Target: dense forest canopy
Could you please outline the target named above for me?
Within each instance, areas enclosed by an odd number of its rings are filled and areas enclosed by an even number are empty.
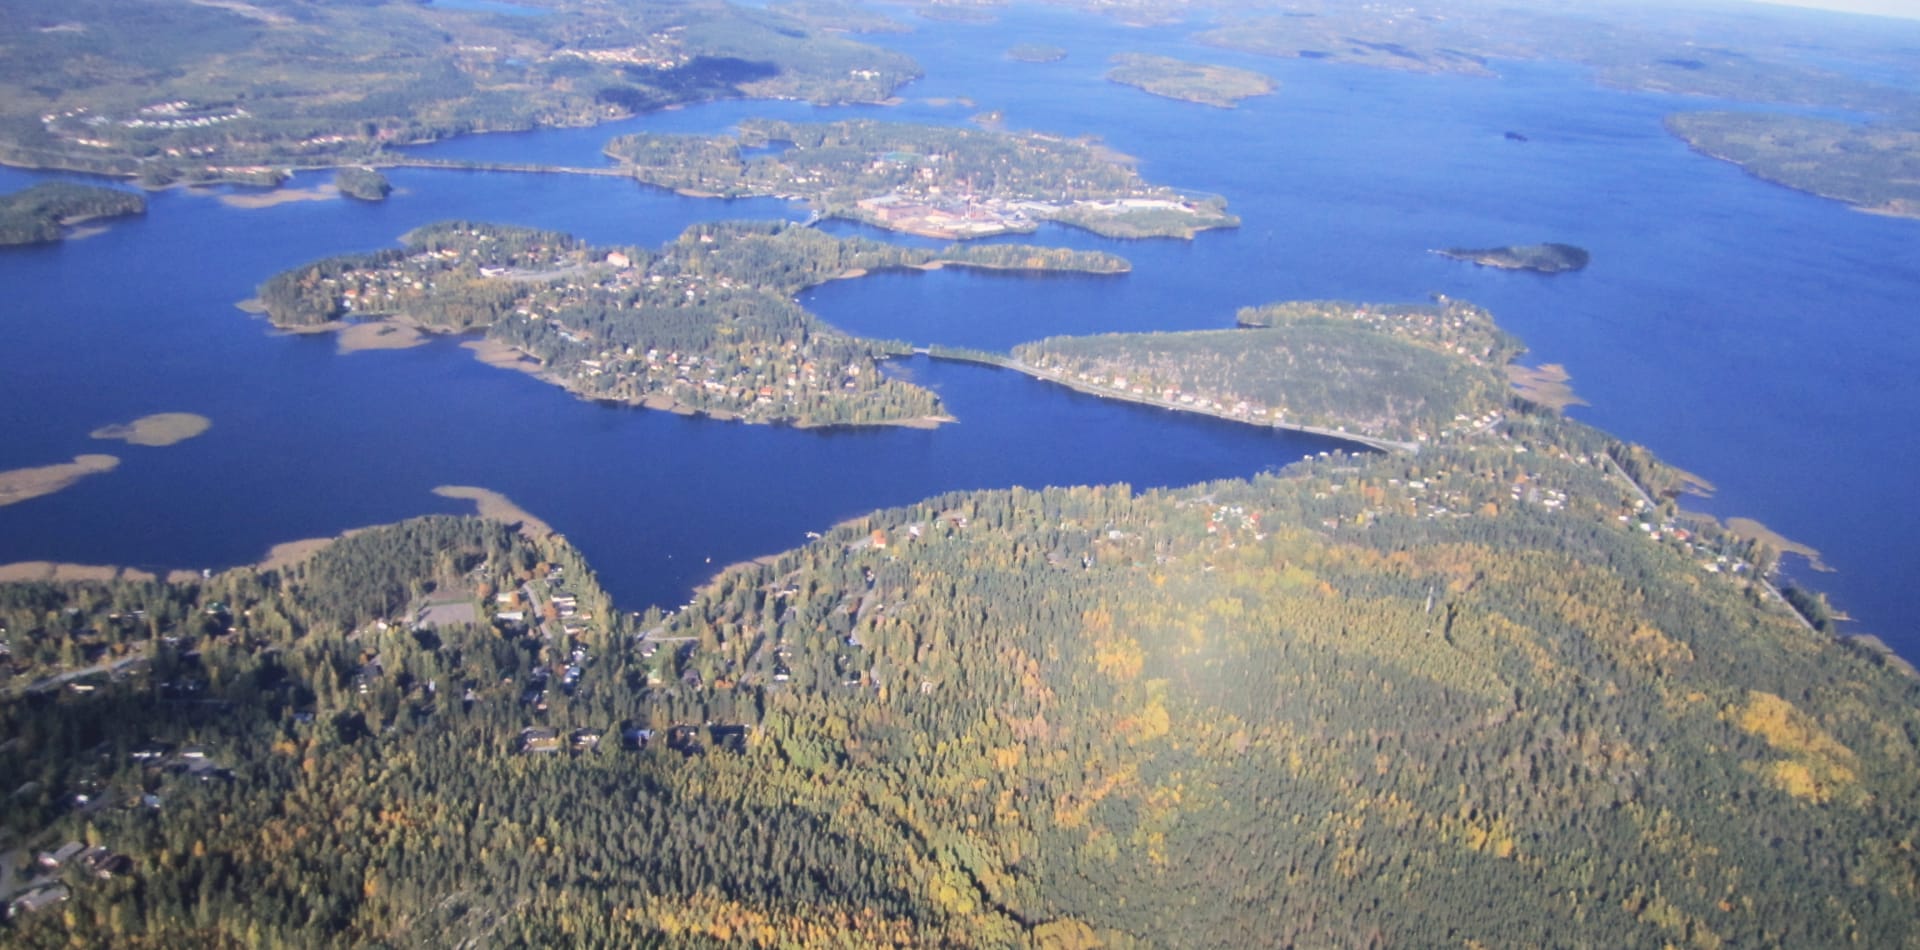
[[[982,358],[1065,382],[1265,424],[1306,424],[1405,442],[1407,452],[1328,453],[1258,477],[1146,492],[1120,485],[952,493],[852,519],[799,548],[723,571],[678,609],[614,604],[579,550],[538,526],[441,515],[363,529],[293,559],[193,578],[0,583],[0,939],[10,946],[1693,946],[1920,946],[1920,678],[1871,640],[1834,638],[1829,604],[1774,583],[1778,550],[1677,511],[1688,477],[1652,455],[1512,394],[1500,372],[1522,349],[1479,308],[1443,298],[1430,307],[1302,301],[1245,308],[1234,331],[1050,339]],[[482,130],[586,123],[684,102],[749,95],[875,101],[917,72],[910,60],[825,31],[899,29],[898,21],[831,0],[775,4],[521,0],[523,16],[396,0],[9,0],[0,19],[0,161],[169,181],[281,176],[283,164],[360,164],[392,145]],[[906,343],[849,338],[796,305],[798,290],[878,268],[953,266],[1121,274],[1128,263],[1109,254],[1014,245],[907,248],[776,222],[700,224],[660,248],[598,247],[557,231],[450,220],[411,231],[398,247],[301,264],[260,288],[276,325],[309,328],[388,320],[485,338],[580,395],[755,421],[819,425],[938,420],[938,396],[879,371]],[[643,179],[696,193],[798,195],[828,214],[957,239],[1064,222],[1131,237],[1233,225],[1222,200],[1152,186],[1089,140],[895,124],[748,122],[733,137],[632,136],[608,147]],[[1620,86],[1810,102],[1888,115],[1913,106],[1908,93],[1567,16],[1422,0],[1411,17],[1307,3],[1228,5],[1203,40],[1245,52],[1474,75],[1551,45]],[[1672,119],[1674,133],[1771,178],[1887,212],[1912,213],[1906,127],[1743,112]],[[50,184],[0,200],[0,238],[42,240],[76,218],[141,210],[137,194]],[[1167,16],[1198,4],[1074,1],[1124,15]],[[992,0],[923,5],[929,17],[979,17]],[[356,169],[339,187],[374,198],[386,181]],[[1167,61],[1139,81],[1168,88]]]
[[[1753,547],[1672,534],[1615,467],[1636,452],[1554,416],[1519,415],[1480,442],[1403,455],[1333,455],[1273,476],[1141,494],[1124,486],[948,495],[844,524],[807,547],[725,573],[680,611],[616,612],[570,546],[469,519],[436,517],[352,535],[292,569],[235,571],[194,582],[0,586],[10,665],[0,772],[12,788],[0,824],[15,847],[50,852],[69,840],[101,849],[37,880],[67,894],[59,912],[27,911],[9,924],[10,943],[406,943],[1158,945],[1642,943],[1911,946],[1920,875],[1913,848],[1920,791],[1920,688],[1877,653],[1807,630],[1764,584]]]
[[[141,195],[121,190],[63,182],[46,182],[15,192],[0,196],[0,246],[54,242],[62,239],[67,226],[86,220],[144,213],[147,201]]]
[[[0,82],[15,93],[0,99],[0,159],[11,163],[137,177],[146,183],[273,176],[263,165],[357,163],[394,145],[472,132],[583,124],[684,103],[745,96],[799,98],[820,102],[877,101],[919,73],[911,59],[807,27],[779,14],[710,0],[629,3],[606,0],[534,0],[521,17],[416,2],[314,3],[297,0],[192,3],[157,0],[11,0],[0,7]]]
[[[1241,330],[1055,337],[1016,347],[1014,358],[1041,375],[1096,392],[1197,410],[1250,422],[1311,427],[1415,444],[1482,427],[1507,407],[1507,385],[1501,368],[1522,351],[1517,341],[1499,330],[1486,310],[1455,300],[1429,306],[1300,301],[1245,308],[1237,315]]]

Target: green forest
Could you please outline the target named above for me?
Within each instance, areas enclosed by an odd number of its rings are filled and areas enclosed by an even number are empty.
[[[804,198],[822,215],[847,218],[888,229],[953,238],[1031,232],[1042,221],[1057,221],[1113,237],[1191,237],[1200,230],[1238,225],[1222,198],[1189,195],[1145,182],[1131,166],[1095,141],[1050,135],[859,120],[825,123],[749,120],[740,124],[737,135],[716,136],[640,133],[615,138],[605,149],[643,182],[706,197],[776,196]]]
[[[1760,578],[1766,551],[1728,539],[1660,537],[1620,461],[1661,482],[1651,457],[1556,416],[1518,413],[1481,443],[1314,459],[1274,475],[1151,493],[1114,486],[953,494],[851,521],[803,548],[724,573],[679,611],[617,612],[564,539],[526,536],[487,521],[439,516],[353,534],[289,569],[232,571],[195,582],[0,586],[7,655],[0,825],[17,864],[69,841],[99,849],[32,882],[66,899],[8,922],[10,946],[375,944],[1004,946],[1435,945],[1913,946],[1920,884],[1920,687],[1875,651],[1808,630]]]
[[[1506,408],[1507,384],[1501,368],[1522,351],[1517,341],[1500,331],[1485,310],[1455,300],[1427,306],[1305,301],[1242,309],[1237,330],[1055,337],[1016,347],[1013,357],[1040,375],[1095,392],[1196,410],[1246,421],[1344,431],[1375,438],[1420,442],[1478,429]]]
[[[334,178],[334,185],[343,195],[365,201],[380,201],[388,197],[392,190],[392,185],[384,175],[370,168],[356,167],[344,167],[336,171]]]
[[[528,0],[532,15],[504,15],[415,2],[307,2],[300,0],[188,3],[171,0],[14,0],[0,7],[0,81],[11,93],[0,99],[0,162],[131,177],[151,186],[178,181],[270,180],[275,167],[364,164],[388,147],[474,132],[585,124],[686,103],[738,97],[799,98],[817,102],[879,101],[919,72],[910,58],[819,31],[780,14],[709,0],[627,3],[608,0]]]
[[[47,182],[5,195],[0,195],[0,246],[58,242],[64,238],[68,226],[89,220],[145,213],[147,200],[141,195],[116,189],[62,182]]]
[[[1458,247],[1439,249],[1433,252],[1444,257],[1502,269],[1531,271],[1544,274],[1553,274],[1583,269],[1590,261],[1590,253],[1583,248],[1561,243],[1530,244],[1483,248],[1466,248]]]
[[[757,422],[808,425],[920,424],[945,418],[935,394],[882,373],[879,362],[911,349],[904,343],[856,339],[827,326],[793,301],[807,287],[880,269],[950,266],[1117,275],[1128,271],[1128,261],[1106,253],[1008,244],[916,250],[859,238],[837,238],[814,229],[781,222],[698,224],[658,252],[632,247],[593,248],[569,235],[518,227],[454,221],[430,225],[403,236],[402,247],[320,260],[276,275],[259,288],[259,299],[276,326],[305,329],[339,327],[354,321],[397,319],[436,332],[478,332],[533,362],[518,364],[587,398],[612,400]]]
[[[1665,121],[1669,130],[1700,152],[1730,162],[1763,179],[1870,210],[1912,217],[1920,216],[1920,130],[1910,124],[1862,124],[1787,113],[1745,112],[1692,112],[1673,115]]]
[[[1112,57],[1107,77],[1110,81],[1135,87],[1154,95],[1231,109],[1241,99],[1271,93],[1277,86],[1270,77],[1252,71],[1214,65],[1188,62],[1168,57],[1137,53],[1120,53]]]

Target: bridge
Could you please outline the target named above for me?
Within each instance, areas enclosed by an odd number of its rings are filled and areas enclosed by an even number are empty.
[[[382,159],[376,163],[380,167],[395,167],[540,174],[562,174],[630,178],[630,173],[620,168],[564,166],[523,163],[495,162],[443,159],[411,158]]]

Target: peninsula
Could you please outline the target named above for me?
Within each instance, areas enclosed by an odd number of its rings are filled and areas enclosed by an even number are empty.
[[[1138,88],[1153,95],[1224,108],[1232,108],[1242,99],[1272,93],[1277,84],[1266,75],[1248,70],[1189,62],[1169,57],[1137,53],[1120,53],[1113,56],[1107,77],[1110,81]]]
[[[1561,243],[1536,244],[1475,249],[1467,248],[1451,248],[1435,250],[1435,254],[1455,260],[1470,262],[1480,266],[1511,270],[1526,270],[1544,274],[1555,274],[1583,269],[1590,261],[1589,252],[1583,248]]]
[[[84,454],[75,457],[71,462],[0,471],[0,506],[14,504],[64,489],[87,476],[111,471],[119,465],[119,459],[113,455],[95,454]]]
[[[1220,198],[1190,195],[1147,183],[1123,160],[1092,141],[1037,134],[854,120],[820,125],[753,119],[740,124],[739,135],[713,137],[643,133],[616,138],[605,150],[641,181],[693,195],[719,197],[771,196],[805,200],[822,216],[846,218],[890,230],[951,240],[1030,232],[1049,220],[1112,237],[1191,237],[1201,230],[1239,225]]]
[[[497,225],[447,221],[409,233],[399,249],[324,259],[277,275],[260,288],[259,300],[274,326],[302,331],[372,329],[377,338],[356,345],[406,344],[412,331],[485,334],[488,362],[532,372],[581,396],[752,422],[802,425],[933,424],[946,418],[933,393],[882,374],[878,362],[908,350],[904,344],[854,339],[827,327],[792,301],[793,295],[809,286],[878,269],[952,266],[1121,275],[1128,262],[1109,254],[1015,245],[913,249],[862,239],[839,239],[807,227],[777,222],[696,225],[659,252],[632,247],[593,248],[567,234]]]
[[[62,182],[48,182],[0,196],[0,246],[56,242],[62,240],[73,226],[92,220],[142,214],[146,211],[146,199],[141,195],[115,189]]]
[[[1850,204],[1862,211],[1920,219],[1920,129],[1882,124],[1865,125],[1794,114],[1758,112],[1701,112],[1676,114],[1667,118],[1666,127],[1698,152],[1737,165],[1756,177],[1804,192]]]
[[[1244,329],[1050,338],[1015,348],[1014,361],[1038,375],[1088,392],[1253,423],[1299,429],[1412,448],[1469,431],[1484,430],[1507,411],[1509,387],[1501,369],[1522,350],[1482,309],[1455,300],[1426,306],[1307,301],[1243,309],[1238,318]]]
[[[280,563],[158,582],[146,575],[0,585],[0,628],[8,631],[0,770],[28,776],[0,828],[45,857],[1,881],[22,945],[302,942],[315,934],[313,895],[326,895],[327,932],[365,941],[527,944],[1232,945],[1257,932],[1277,945],[1632,944],[1897,946],[1914,931],[1913,903],[1887,897],[1920,872],[1906,839],[1920,823],[1920,721],[1911,674],[1870,642],[1837,640],[1808,629],[1765,580],[1774,553],[1763,543],[1677,518],[1671,494],[1684,475],[1594,429],[1517,405],[1410,454],[1332,452],[1259,477],[1141,493],[1124,485],[953,493],[851,519],[793,550],[725,570],[678,609],[617,610],[579,550],[523,510],[496,508],[522,525],[438,515],[355,532]],[[1501,340],[1475,313],[1442,303],[1439,324],[1396,328],[1342,315],[1393,340]],[[1283,334],[1333,305],[1301,303],[1249,315]],[[491,492],[443,487],[442,494],[503,506]],[[404,848],[405,862],[368,862],[368,849]]]

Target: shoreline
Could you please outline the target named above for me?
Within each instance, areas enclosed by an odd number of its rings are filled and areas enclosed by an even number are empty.
[[[1703,146],[1697,144],[1671,128],[1667,128],[1668,132],[1688,146],[1690,151],[1712,160],[1732,165],[1753,179],[1798,193],[1842,204],[1857,212],[1880,217],[1920,221],[1920,204],[1915,204],[1909,209],[1898,206],[1870,205],[1848,197],[1831,194],[1812,188],[1796,185],[1764,174],[1737,160],[1714,152]]]
[[[1095,387],[1043,370],[1009,357],[968,356],[951,353],[941,354],[918,348],[915,353],[933,358],[995,366],[1092,396],[1203,416],[1259,428],[1283,430],[1347,441],[1378,451],[1418,454],[1422,444],[1416,441],[1400,441],[1300,423],[1256,420],[1216,410],[1169,402],[1144,393],[1117,392],[1110,389]]]

